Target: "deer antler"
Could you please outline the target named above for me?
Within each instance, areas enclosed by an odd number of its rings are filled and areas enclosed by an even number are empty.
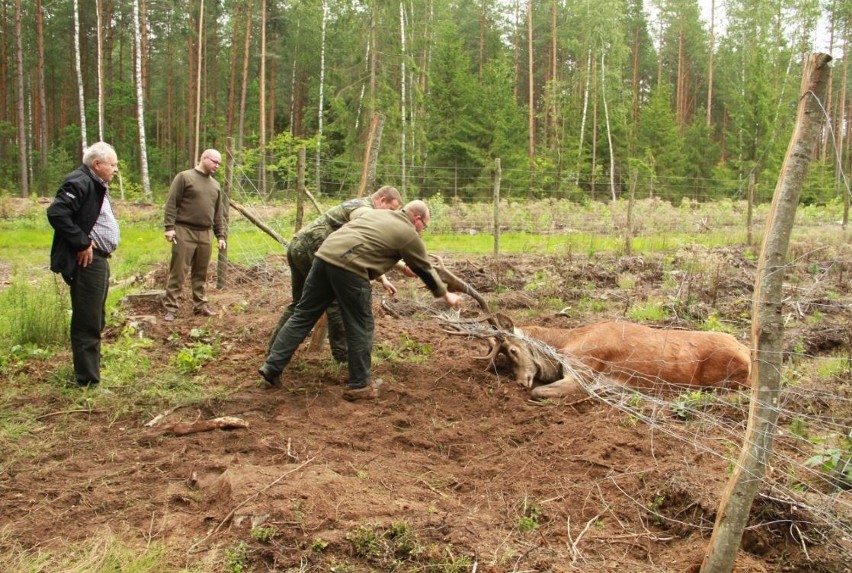
[[[458,292],[466,294],[472,297],[486,314],[490,314],[490,310],[488,304],[479,292],[461,278],[454,274],[445,267],[443,260],[439,255],[431,255],[437,262],[435,270],[442,280],[447,284],[448,288],[451,292]]]

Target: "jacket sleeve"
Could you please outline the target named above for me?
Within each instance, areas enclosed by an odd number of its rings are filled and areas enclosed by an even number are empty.
[[[411,270],[417,275],[436,298],[444,296],[447,291],[447,287],[433,269],[428,259],[425,246],[419,236],[406,243],[406,245],[401,251],[402,258]]]
[[[87,233],[75,222],[75,217],[79,212],[83,203],[82,192],[69,181],[65,181],[61,186],[52,204],[48,207],[47,212],[48,221],[54,229],[59,238],[67,244],[73,251],[78,252],[85,250],[91,245],[91,240]]]

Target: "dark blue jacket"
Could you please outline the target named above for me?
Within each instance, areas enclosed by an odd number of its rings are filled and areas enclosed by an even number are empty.
[[[54,234],[50,257],[50,270],[60,274],[69,285],[73,280],[77,266],[76,257],[78,252],[86,250],[91,244],[90,233],[100,213],[106,192],[106,186],[100,182],[87,166],[81,165],[67,176],[60,187],[53,202],[47,209],[47,217],[54,230]]]

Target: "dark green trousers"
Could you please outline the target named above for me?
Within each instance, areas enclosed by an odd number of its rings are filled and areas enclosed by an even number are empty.
[[[100,379],[101,333],[105,325],[105,307],[108,291],[110,272],[108,259],[96,253],[89,267],[77,267],[74,278],[70,285],[72,315],[70,327],[70,335],[75,376],[77,384],[82,385],[98,384]]]
[[[299,239],[294,239],[290,244],[287,250],[287,258],[291,276],[291,301],[282,314],[273,332],[268,345],[268,353],[271,349],[278,332],[292,315],[299,301],[303,295],[305,283],[314,259],[314,252],[309,246]],[[348,353],[345,328],[339,307],[335,301],[326,310],[328,321],[328,337],[332,355],[337,362],[346,362]]]

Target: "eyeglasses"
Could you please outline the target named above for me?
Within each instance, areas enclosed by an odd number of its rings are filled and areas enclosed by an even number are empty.
[[[422,228],[422,230],[426,230],[428,228],[428,224],[424,219],[423,217],[418,215],[417,217],[418,217],[421,222]]]
[[[217,166],[221,164],[221,160],[216,160],[209,157],[206,157],[210,162]]]

